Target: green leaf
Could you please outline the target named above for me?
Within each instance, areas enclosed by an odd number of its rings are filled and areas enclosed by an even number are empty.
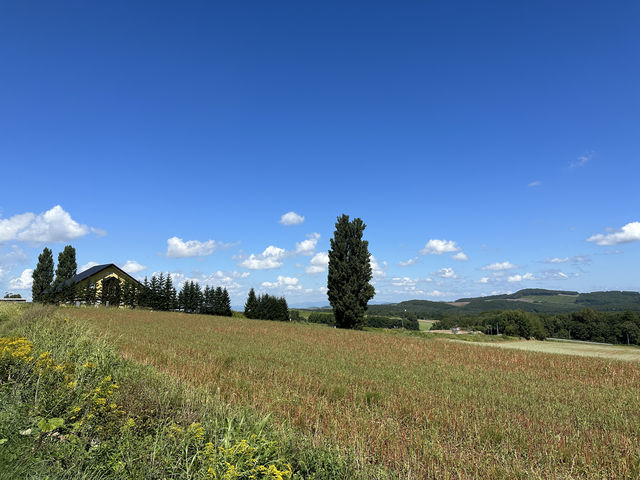
[[[0,445],[1,445],[7,442],[9,440],[5,438],[1,439],[0,440]]]
[[[38,423],[38,428],[44,433],[50,432],[64,425],[64,419],[55,417],[57,418],[45,419],[41,419]]]

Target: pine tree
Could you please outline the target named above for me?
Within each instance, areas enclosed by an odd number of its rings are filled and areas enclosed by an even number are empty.
[[[344,328],[361,329],[364,324],[364,314],[367,308],[367,303],[375,294],[374,287],[369,283],[372,278],[372,271],[367,241],[362,239],[363,232],[366,226],[359,217],[349,222],[349,216],[344,214],[337,220],[334,236],[331,240],[331,249],[329,253],[328,279],[327,284],[329,301],[333,309],[337,327]]]
[[[228,292],[226,288],[222,290],[221,305],[221,311],[220,315],[225,316],[231,317],[232,316],[232,312],[230,302],[230,297]]]
[[[58,254],[58,263],[55,274],[56,274],[52,290],[56,301],[64,303],[74,301],[75,286],[70,282],[77,272],[76,251],[72,246],[68,245]]]
[[[251,319],[258,318],[257,315],[258,300],[257,300],[255,292],[252,287],[249,292],[248,297],[245,304],[244,314],[246,317]]]
[[[53,276],[53,259],[52,252],[49,248],[45,248],[38,258],[38,263],[32,274],[33,281],[32,288],[32,302],[46,302],[48,295],[44,293],[45,291],[50,292],[52,288]]]

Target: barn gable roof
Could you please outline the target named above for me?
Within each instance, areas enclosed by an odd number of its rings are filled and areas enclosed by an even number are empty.
[[[91,276],[96,274],[110,267],[115,269],[128,278],[138,284],[140,284],[140,282],[116,265],[112,263],[108,264],[97,265],[92,267],[77,274],[71,279],[70,278],[70,283],[75,284],[80,282]]]

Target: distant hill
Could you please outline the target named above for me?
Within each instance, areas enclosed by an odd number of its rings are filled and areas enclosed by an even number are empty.
[[[517,309],[530,312],[543,313],[560,313],[576,311],[586,307],[601,311],[623,311],[627,310],[640,311],[640,293],[628,291],[609,291],[585,293],[574,291],[548,290],[542,289],[524,289],[514,293],[482,297],[461,298],[453,302],[436,302],[425,300],[411,300],[397,303],[378,305],[369,305],[368,314],[398,314],[404,312],[413,312],[424,318],[439,318],[447,314],[464,313],[470,314],[498,310]]]

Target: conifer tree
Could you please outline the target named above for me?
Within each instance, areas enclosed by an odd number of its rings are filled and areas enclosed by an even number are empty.
[[[52,288],[53,276],[53,260],[52,251],[48,248],[44,248],[42,253],[38,256],[38,263],[32,274],[33,281],[32,288],[32,302],[47,302],[47,296],[44,292],[50,292]]]
[[[226,288],[225,287],[222,291],[221,304],[221,311],[220,315],[225,316],[231,317],[232,313],[229,294]]]
[[[255,292],[252,287],[249,292],[248,297],[245,304],[244,315],[248,318],[252,319],[257,318],[257,311],[258,303]]]
[[[374,287],[369,283],[372,278],[372,271],[367,241],[362,239],[363,232],[366,226],[359,217],[349,222],[349,216],[343,214],[336,222],[334,236],[331,240],[331,248],[329,252],[328,279],[327,284],[329,301],[333,309],[337,328],[344,328],[361,329],[364,324],[364,314],[367,308],[367,303],[375,294]]]
[[[71,279],[77,274],[76,250],[71,245],[67,245],[58,256],[58,263],[55,274],[56,274],[52,290],[56,301],[64,303],[74,301],[75,287],[71,283]]]

